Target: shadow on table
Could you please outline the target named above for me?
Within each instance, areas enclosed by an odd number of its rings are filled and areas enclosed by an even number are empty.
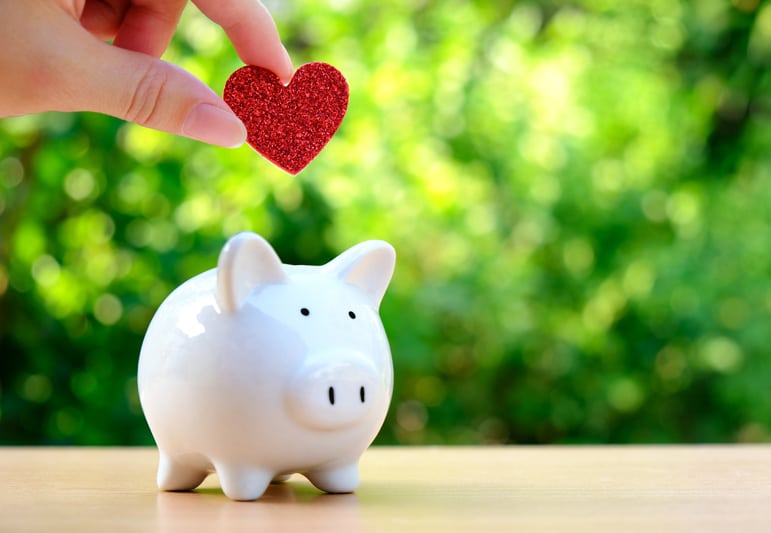
[[[189,492],[158,492],[157,501],[159,531],[193,530],[220,531],[233,531],[240,528],[253,527],[281,528],[345,531],[356,531],[364,529],[361,519],[359,499],[356,494],[325,494],[306,484],[290,482],[270,485],[265,494],[255,502],[239,502],[228,499],[219,488],[204,488]]]

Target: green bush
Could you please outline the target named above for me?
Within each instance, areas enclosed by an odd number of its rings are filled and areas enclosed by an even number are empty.
[[[212,266],[227,236],[248,229],[264,235],[287,262],[320,264],[361,239],[382,238],[394,244],[400,257],[381,313],[392,344],[396,376],[393,404],[378,443],[487,443],[765,441],[771,440],[771,79],[771,5],[753,0],[514,2],[294,1],[271,4],[284,40],[297,65],[311,61],[330,61],[346,75],[351,87],[350,109],[338,134],[316,160],[296,178],[280,172],[247,147],[234,150],[216,148],[93,114],[50,114],[0,120],[0,443],[151,444],[138,402],[135,375],[142,334],[159,303],[180,282]],[[240,63],[220,29],[190,8],[165,58],[195,73],[217,91]]]

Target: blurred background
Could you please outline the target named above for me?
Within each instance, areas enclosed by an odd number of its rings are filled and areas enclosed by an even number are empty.
[[[216,148],[94,114],[49,114],[0,120],[0,444],[152,444],[136,395],[136,365],[143,332],[160,302],[182,281],[213,266],[226,237],[246,229],[265,235],[286,262],[319,264],[368,237],[389,240],[398,250],[397,270],[380,311],[392,346],[397,383],[389,416],[377,444],[758,442],[771,440],[771,49],[771,4],[755,0],[639,0],[513,1],[297,0],[268,2],[295,65],[322,60],[338,66],[351,84],[350,108],[339,132],[316,160],[296,178],[281,172],[247,146],[234,150]],[[220,93],[228,75],[242,65],[220,29],[190,7],[165,58],[191,71]]]

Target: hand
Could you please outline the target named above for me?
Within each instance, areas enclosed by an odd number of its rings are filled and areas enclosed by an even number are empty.
[[[186,71],[158,59],[167,47],[187,0],[0,0],[0,32],[3,36],[3,45],[0,49],[0,117],[51,111],[93,111],[108,114],[149,127],[223,146],[239,146],[245,141],[246,132],[242,123],[213,91]],[[202,12],[226,31],[243,63],[272,69],[283,81],[289,81],[293,72],[291,61],[281,42],[273,19],[259,0],[192,0]]]

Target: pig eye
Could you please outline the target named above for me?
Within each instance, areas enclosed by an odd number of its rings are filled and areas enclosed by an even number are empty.
[[[355,319],[356,318],[356,314],[352,311],[350,311],[349,310],[348,315],[351,319]]]
[[[301,310],[300,311],[303,316],[307,316],[311,313],[310,312],[308,308],[301,308]]]

